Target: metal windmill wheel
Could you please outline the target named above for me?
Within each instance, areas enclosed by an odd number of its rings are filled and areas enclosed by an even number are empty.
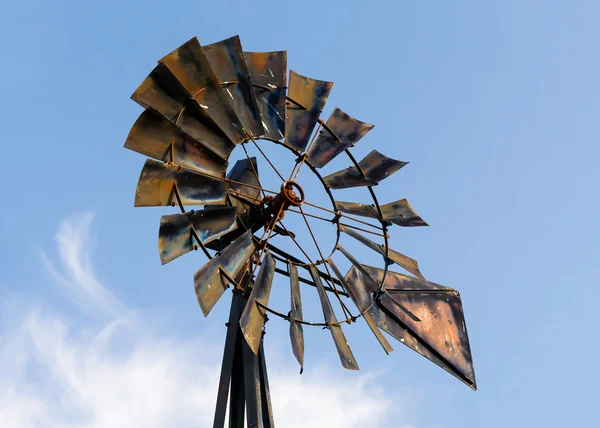
[[[359,369],[341,326],[363,318],[387,354],[393,350],[382,330],[475,389],[476,383],[461,301],[457,291],[425,280],[415,260],[389,248],[388,230],[391,226],[410,227],[427,225],[404,199],[380,204],[373,187],[407,164],[373,150],[358,162],[350,151],[373,127],[335,108],[326,122],[319,118],[334,83],[312,79],[291,71],[287,80],[287,52],[243,52],[238,36],[202,47],[195,37],[164,57],[133,94],[132,99],[145,108],[129,134],[124,147],[148,156],[136,189],[135,206],[178,206],[180,213],[161,216],[158,247],[163,265],[193,250],[201,249],[209,260],[194,275],[195,293],[205,317],[229,287],[233,292],[214,425],[223,428],[229,402],[229,427],[243,427],[245,410],[247,426],[274,427],[263,348],[263,334],[268,312],[289,322],[292,350],[301,368],[304,364],[303,326],[325,326],[331,334],[344,368]],[[303,189],[297,179],[302,167],[308,167],[319,180],[331,201],[331,209],[311,202],[311,189]],[[341,245],[341,237],[352,238],[383,257],[383,267],[365,266]],[[300,283],[316,288],[324,319],[313,322],[303,319]],[[307,218],[311,217],[333,223],[337,230],[332,254],[323,252]],[[284,222],[287,214],[302,218],[319,257],[310,256]],[[291,305],[282,309],[268,306],[275,274],[288,277]],[[278,144],[296,156],[289,175],[265,155],[262,144]],[[372,199],[364,203],[337,201],[331,190],[366,187]],[[279,178],[279,183],[261,183],[257,158],[250,156],[247,147],[257,151]],[[319,172],[339,155],[347,156],[353,166],[324,176]],[[297,256],[274,245],[271,238],[276,235],[288,239],[298,248]],[[344,276],[334,261],[341,256],[352,264]],[[397,265],[411,275],[390,271],[390,265]],[[343,313],[335,315],[331,299],[338,303]],[[307,206],[321,211],[321,215],[307,213]],[[384,242],[374,243],[367,235],[373,235]],[[347,304],[351,301],[356,308],[353,315]],[[201,206],[187,212],[185,206]]]

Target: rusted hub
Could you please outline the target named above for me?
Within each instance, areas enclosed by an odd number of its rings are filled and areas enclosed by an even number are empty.
[[[274,221],[280,221],[284,216],[285,211],[291,206],[299,207],[304,201],[305,197],[303,189],[294,181],[286,181],[282,183],[280,193],[273,197],[266,197],[264,202],[267,206],[267,211],[270,215],[278,217]]]

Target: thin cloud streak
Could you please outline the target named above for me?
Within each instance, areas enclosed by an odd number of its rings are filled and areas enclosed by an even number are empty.
[[[101,322],[71,318],[65,313],[47,311],[40,307],[26,308],[22,303],[8,302],[9,308],[1,313],[22,313],[16,318],[12,316],[0,324],[0,365],[0,419],[3,425],[17,428],[42,427],[173,427],[212,426],[222,349],[208,336],[201,340],[180,337],[136,328],[136,324],[145,319],[143,310],[134,316],[95,276],[88,250],[93,213],[64,219],[56,236],[60,270],[44,253],[43,262],[54,279],[62,285],[70,296],[77,296],[78,304],[94,316],[100,314]],[[412,428],[395,417],[400,414],[397,404],[391,402],[368,373],[358,378],[338,377],[324,367],[307,371],[301,376],[289,370],[289,361],[276,361],[269,370],[275,420],[278,426],[328,428],[379,427]]]
[[[58,284],[64,287],[65,293],[74,303],[89,314],[94,316],[113,317],[122,316],[126,310],[125,306],[111,293],[103,286],[96,276],[90,259],[90,233],[91,225],[95,216],[92,211],[64,219],[60,224],[55,237],[59,259],[62,269],[58,269],[43,250],[41,255],[42,261],[48,272]]]

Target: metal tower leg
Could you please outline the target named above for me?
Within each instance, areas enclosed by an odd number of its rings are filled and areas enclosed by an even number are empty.
[[[233,295],[223,356],[213,428],[225,428],[226,410],[229,402],[229,423],[228,428],[244,428],[244,412],[245,410],[247,428],[274,428],[272,411],[266,366],[262,341],[258,356],[254,354],[246,342],[239,327],[239,321],[248,297],[238,290],[234,290]]]

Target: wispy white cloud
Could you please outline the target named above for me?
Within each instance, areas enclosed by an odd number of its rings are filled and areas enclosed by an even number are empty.
[[[59,269],[45,257],[44,262],[55,279],[85,302],[84,308],[111,316],[100,324],[72,319],[65,314],[45,311],[41,308],[28,308],[20,318],[0,323],[0,420],[3,427],[172,427],[211,426],[222,351],[214,346],[214,341],[174,337],[159,333],[141,333],[132,322],[125,305],[118,301],[95,277],[89,255],[89,232],[93,216],[88,214],[64,220],[57,235]],[[399,415],[397,405],[390,402],[368,373],[357,378],[334,375],[324,367],[307,371],[301,376],[288,368],[291,364],[277,362],[270,369],[270,379],[276,424],[282,427],[380,427],[410,428],[397,418],[390,424],[390,417]]]
[[[93,211],[67,218],[62,221],[55,236],[57,247],[57,251],[61,267],[57,268],[45,251],[42,251],[42,261],[47,270],[56,282],[64,287],[67,296],[71,298],[74,303],[91,315],[114,317],[123,315],[125,308],[101,283],[96,276],[91,262],[90,251],[92,242],[90,238],[91,227],[94,217]]]

